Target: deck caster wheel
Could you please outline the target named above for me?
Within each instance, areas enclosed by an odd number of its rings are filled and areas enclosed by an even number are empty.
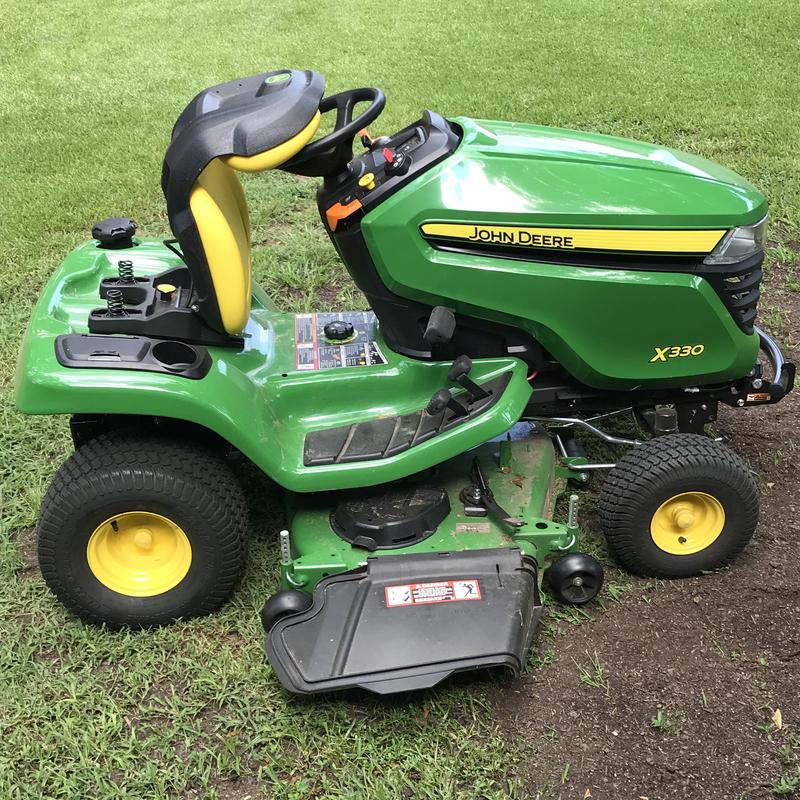
[[[546,569],[543,578],[544,584],[549,593],[562,603],[568,605],[583,605],[594,599],[602,588],[604,576],[603,568],[598,561],[591,556],[583,553],[572,553],[559,559]]]
[[[38,525],[39,561],[44,579],[62,603],[86,621],[117,627],[143,628],[212,612],[226,600],[237,582],[244,560],[248,518],[243,492],[223,460],[212,451],[199,446],[170,439],[119,432],[100,436],[83,445],[58,470],[44,499]]]
[[[601,525],[610,547],[620,563],[634,574],[667,578],[687,577],[716,569],[731,562],[752,537],[758,520],[759,500],[757,485],[746,463],[727,447],[704,436],[689,434],[671,434],[658,437],[629,450],[610,472],[602,489],[600,501]]]
[[[261,611],[261,619],[264,630],[267,634],[278,619],[287,615],[304,611],[312,605],[312,598],[302,592],[295,590],[282,590],[271,596],[266,602]]]

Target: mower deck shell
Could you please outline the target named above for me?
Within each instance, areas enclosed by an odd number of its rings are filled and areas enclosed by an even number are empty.
[[[556,499],[566,486],[565,471],[559,464],[550,437],[531,423],[523,422],[514,426],[507,434],[391,487],[376,487],[376,492],[382,489],[422,487],[444,489],[449,496],[450,512],[439,524],[434,533],[421,541],[395,549],[381,549],[380,555],[478,550],[515,546],[542,565],[551,554],[567,552],[574,545],[576,532],[553,520]],[[342,497],[340,493],[316,493],[312,495],[287,495],[287,517],[291,535],[293,561],[282,565],[282,587],[310,593],[318,582],[333,574],[356,569],[374,554],[362,547],[356,547],[336,534],[330,519]],[[524,520],[524,525],[514,529],[489,515],[478,517],[468,515],[459,494],[470,482],[470,472],[476,457],[499,505],[513,517]]]

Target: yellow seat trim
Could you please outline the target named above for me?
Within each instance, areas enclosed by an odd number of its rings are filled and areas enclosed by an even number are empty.
[[[259,172],[276,167],[284,163],[294,156],[309,142],[316,132],[320,123],[321,115],[318,110],[306,127],[290,139],[279,145],[263,152],[250,156],[231,155],[221,158],[228,166],[238,171],[249,172]]]
[[[257,172],[278,166],[297,154],[313,137],[319,125],[321,113],[317,112],[309,124],[300,132],[282,144],[261,153],[247,157],[233,155],[212,159],[198,177],[190,194],[190,210],[195,220],[207,262],[223,328],[228,334],[237,335],[243,331],[249,317],[251,298],[251,254],[249,212],[240,181],[234,171]]]
[[[190,208],[195,220],[209,269],[223,327],[228,334],[237,335],[244,329],[249,315],[251,296],[251,258],[249,217],[245,197],[239,180],[234,171],[219,159],[212,159],[199,176],[190,194]]]

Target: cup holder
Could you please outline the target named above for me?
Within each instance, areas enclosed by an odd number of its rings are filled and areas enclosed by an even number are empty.
[[[197,352],[191,345],[176,341],[162,341],[155,344],[152,348],[152,357],[169,369],[177,371],[187,369],[196,363],[198,356]]]
[[[147,337],[92,334],[68,334],[56,337],[56,356],[60,365],[71,368],[96,369],[116,369],[168,374],[177,379],[201,379],[207,375],[212,365],[212,358],[207,348],[201,345],[193,345],[173,340],[155,340]]]

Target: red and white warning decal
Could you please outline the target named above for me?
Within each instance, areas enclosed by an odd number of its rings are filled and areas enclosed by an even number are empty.
[[[384,588],[385,594],[386,606],[390,608],[394,607],[446,602],[451,602],[482,599],[479,580],[475,579],[458,579],[445,581],[388,586]]]

